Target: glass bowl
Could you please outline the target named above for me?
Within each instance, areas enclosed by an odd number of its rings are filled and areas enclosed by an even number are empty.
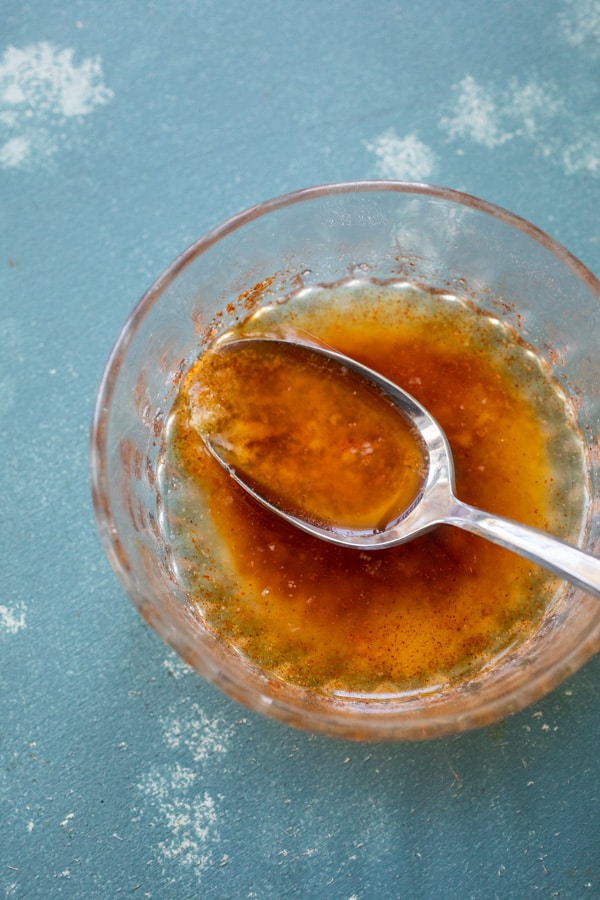
[[[489,724],[540,698],[576,670],[600,647],[600,604],[575,588],[565,588],[549,609],[534,636],[471,679],[433,691],[416,691],[388,698],[342,698],[285,683],[231,647],[207,623],[182,582],[165,530],[159,471],[163,461],[165,425],[183,375],[209,341],[253,310],[299,289],[363,274],[376,279],[402,279],[462,296],[512,326],[541,357],[573,403],[587,460],[586,509],[579,544],[595,554],[600,540],[599,497],[600,364],[596,336],[600,330],[600,283],[576,258],[538,228],[511,213],[468,195],[428,185],[396,182],[360,182],[318,186],[279,197],[238,214],[204,236],[177,258],[141,299],[125,323],[109,359],[100,384],[92,424],[90,458],[93,501],[103,546],[124,590],[149,625],[195,670],[230,696],[254,710],[294,726],[339,737],[374,740],[431,738]]]

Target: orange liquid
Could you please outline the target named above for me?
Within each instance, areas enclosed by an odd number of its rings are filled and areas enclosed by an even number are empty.
[[[172,509],[170,537],[188,588],[209,624],[227,641],[284,680],[314,689],[366,694],[403,692],[466,677],[532,634],[557,586],[557,581],[521,558],[478,538],[446,527],[391,550],[364,552],[334,547],[287,525],[248,496],[210,455],[193,421],[198,402],[213,403],[198,387],[206,376],[206,356],[199,359],[186,376],[171,417],[167,458],[181,488]],[[301,295],[249,319],[236,330],[241,334],[271,329],[304,332],[375,369],[413,394],[438,419],[448,436],[455,460],[458,497],[469,503],[566,537],[578,525],[581,509],[566,498],[570,482],[556,471],[579,464],[578,448],[562,397],[536,358],[507,329],[466,305],[419,290],[364,284],[321,289]],[[245,380],[246,404],[260,406],[273,389],[261,378]],[[316,459],[311,463],[326,489],[331,480],[331,472]],[[275,454],[260,477],[267,478],[278,462]]]

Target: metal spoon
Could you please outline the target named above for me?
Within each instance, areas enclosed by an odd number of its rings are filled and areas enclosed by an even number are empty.
[[[314,536],[337,545],[362,550],[385,549],[404,543],[441,525],[452,525],[487,539],[526,558],[581,588],[600,599],[600,560],[556,538],[535,529],[465,504],[454,496],[454,467],[452,454],[447,438],[439,424],[417,400],[385,377],[341,353],[317,344],[283,338],[261,336],[240,338],[242,343],[266,341],[293,344],[319,354],[353,371],[382,389],[401,414],[413,425],[421,439],[426,463],[426,473],[420,493],[410,506],[381,531],[363,531],[320,525],[279,508],[255,490],[244,478],[243,474],[222,459],[217,446],[207,440],[208,449],[237,482],[258,502],[293,525]]]

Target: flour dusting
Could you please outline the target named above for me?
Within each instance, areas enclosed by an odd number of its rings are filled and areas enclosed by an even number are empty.
[[[586,133],[581,135],[579,139],[568,144],[561,148],[561,161],[566,175],[579,174],[584,174],[600,176],[600,122],[597,134]]]
[[[589,50],[592,56],[596,57],[600,55],[600,0],[564,0],[563,9],[558,16],[559,31],[568,45],[578,49]]]
[[[185,698],[171,706],[168,716],[161,720],[165,742],[173,756],[173,761],[153,768],[142,777],[138,787],[146,801],[139,817],[150,817],[152,828],[162,835],[155,847],[157,860],[164,866],[175,861],[193,871],[198,879],[207,868],[217,864],[214,858],[215,848],[220,842],[218,802],[223,795],[212,796],[203,786],[206,780],[202,777],[203,763],[209,762],[214,772],[215,757],[227,753],[234,728],[218,717],[212,718],[196,703],[191,703]]]
[[[500,123],[500,118],[496,105],[489,91],[477,83],[471,75],[467,75],[455,88],[456,98],[453,104],[449,115],[442,117],[439,124],[447,133],[451,139],[468,139],[491,149],[504,143],[512,136],[504,131]]]
[[[156,813],[154,826],[161,825],[168,833],[168,837],[157,842],[157,856],[162,863],[177,860],[186,867],[192,868],[198,876],[211,864],[213,855],[213,844],[218,842],[218,834],[215,830],[217,823],[217,813],[214,799],[205,791],[200,793],[194,788],[198,773],[177,763],[169,770],[155,770],[146,775],[139,786]]]
[[[170,676],[177,680],[184,678],[189,675],[195,675],[194,670],[175,653],[171,652],[168,657],[168,658],[163,661],[163,665]]]
[[[512,136],[539,143],[538,149],[542,150],[547,144],[547,140],[554,128],[554,123],[565,114],[565,105],[555,85],[549,82],[542,84],[532,79],[522,84],[516,79],[511,79],[506,90],[501,92],[500,109],[503,118],[512,129]]]
[[[0,604],[0,633],[10,634],[14,634],[26,628],[26,622],[25,617],[26,611],[24,605],[21,603],[12,608]]]
[[[112,91],[104,85],[101,61],[98,57],[84,59],[78,65],[73,48],[61,49],[48,42],[41,42],[21,48],[9,46],[0,59],[0,166],[7,169],[30,168],[53,156],[61,146],[69,145],[81,120],[99,106],[107,103],[113,96]]]
[[[186,707],[185,716],[180,715],[161,720],[165,742],[173,749],[185,748],[189,753],[193,761],[197,763],[217,754],[221,754],[227,751],[228,743],[233,729],[218,718],[212,719],[201,709],[197,703],[193,703]]]
[[[468,140],[492,150],[518,137],[531,141],[542,138],[561,109],[562,104],[553,85],[529,81],[524,84],[513,78],[505,88],[495,89],[477,82],[473,75],[467,75],[453,88],[454,98],[448,114],[441,118],[440,125],[451,140]]]
[[[21,165],[28,157],[30,150],[30,142],[27,138],[21,137],[15,137],[6,141],[0,148],[0,165],[6,168],[17,167]]]
[[[421,181],[429,179],[432,175],[436,167],[436,157],[433,151],[414,134],[401,138],[392,129],[385,132],[367,144],[367,149],[374,153],[378,160],[377,167],[379,176],[385,178],[414,181]]]
[[[469,142],[492,150],[512,141],[526,145],[537,157],[547,159],[561,168],[566,175],[582,174],[600,177],[600,116],[588,110],[583,117],[573,105],[566,102],[556,85],[550,82],[541,83],[533,78],[523,82],[513,78],[503,87],[480,83],[470,73],[452,88],[453,97],[439,124],[451,142]]]

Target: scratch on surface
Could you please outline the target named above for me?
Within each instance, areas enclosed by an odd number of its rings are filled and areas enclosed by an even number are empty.
[[[24,363],[25,359],[23,344],[24,326],[13,316],[0,319],[0,419],[13,408],[16,402],[18,387],[18,379],[17,366]]]
[[[453,780],[451,786],[452,787],[456,784],[462,784],[462,779],[450,764],[449,763],[449,767],[451,772],[453,776]]]

